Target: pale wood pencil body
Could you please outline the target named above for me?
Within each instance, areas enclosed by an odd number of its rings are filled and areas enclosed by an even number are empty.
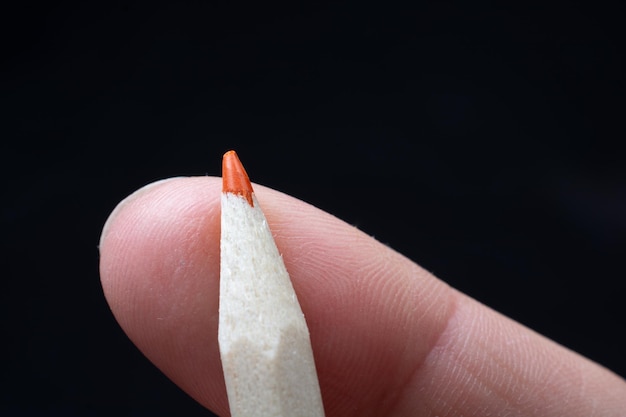
[[[242,196],[227,192],[222,194],[220,288],[219,327],[219,344],[232,417],[323,417],[324,413],[307,326],[288,274],[263,214],[254,196],[251,204]]]

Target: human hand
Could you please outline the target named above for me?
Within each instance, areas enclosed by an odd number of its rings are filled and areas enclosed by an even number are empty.
[[[346,223],[303,202],[270,189],[255,185],[255,191],[285,262],[309,327],[326,416],[569,416],[623,416],[626,412],[626,382],[606,369],[512,321],[446,285],[408,259]],[[217,345],[221,179],[209,177],[171,179],[146,186],[122,202],[111,215],[102,233],[100,271],[105,296],[122,328],[145,355],[189,395],[221,416],[228,416],[228,405]]]

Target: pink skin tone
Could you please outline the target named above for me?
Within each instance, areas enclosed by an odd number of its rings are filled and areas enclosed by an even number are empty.
[[[308,323],[327,416],[533,416],[623,416],[626,411],[626,382],[615,374],[484,306],[453,289],[406,258],[357,229],[308,204],[268,188],[253,185],[285,262]],[[229,416],[217,342],[221,178],[207,177],[170,179],[142,188],[121,203],[111,215],[102,233],[100,270],[104,293],[118,322],[142,352],[189,395],[221,416]]]

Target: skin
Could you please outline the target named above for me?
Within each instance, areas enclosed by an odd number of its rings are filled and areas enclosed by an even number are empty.
[[[254,185],[255,193],[265,213],[290,275],[308,324],[327,416],[571,416],[623,416],[626,411],[626,382],[608,370],[505,317],[452,288],[405,257],[344,222],[308,204],[268,188]],[[170,179],[146,186],[121,202],[111,215],[102,232],[100,270],[103,289],[115,317],[136,346],[171,379],[197,401],[221,416],[230,416],[217,344],[221,178],[207,177]]]

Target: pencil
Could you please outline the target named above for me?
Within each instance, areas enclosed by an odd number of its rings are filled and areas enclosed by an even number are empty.
[[[239,417],[324,417],[323,405],[307,325],[289,276],[263,213],[255,196],[249,178],[236,153],[231,150],[224,155],[222,165],[223,187],[221,199],[220,286],[218,339],[231,416]]]

